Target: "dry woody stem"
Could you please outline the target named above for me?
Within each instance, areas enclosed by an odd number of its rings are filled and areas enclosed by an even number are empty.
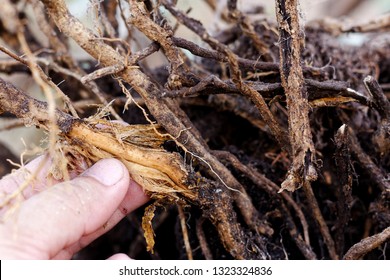
[[[293,191],[306,183],[306,181],[311,182],[317,180],[317,172],[314,164],[315,160],[315,150],[313,142],[309,120],[309,108],[307,91],[305,86],[301,64],[301,50],[304,43],[304,37],[303,28],[300,24],[300,18],[297,0],[276,0],[276,12],[279,28],[280,71],[281,75],[282,85],[285,91],[287,102],[291,149],[293,161],[292,166],[288,174],[286,179],[282,184],[282,190],[286,190]]]
[[[113,157],[122,161],[132,177],[150,197],[151,201],[126,217],[128,222],[121,223],[103,237],[113,252],[120,248],[136,259],[378,259],[389,258],[388,229],[390,222],[390,136],[390,50],[388,44],[389,16],[384,15],[360,24],[334,19],[302,22],[303,14],[312,10],[301,10],[298,0],[275,0],[276,20],[268,14],[260,1],[213,0],[183,1],[90,0],[85,11],[86,22],[71,14],[65,0],[39,0],[15,1],[5,0],[0,16],[0,134],[21,126],[33,126],[45,131],[40,143],[53,164],[48,175],[60,180],[69,180],[69,172],[80,173],[100,159]],[[0,208],[17,205],[16,199],[34,178],[30,176],[14,193],[7,195],[0,190]],[[11,170],[6,158],[16,160],[8,152],[19,139],[11,139],[0,152],[0,177]],[[93,244],[77,254],[81,258],[107,258],[105,250],[95,249]],[[352,31],[365,41],[353,46],[345,42]],[[198,16],[210,13],[214,15],[206,20]],[[341,8],[335,0],[331,9]],[[183,2],[192,7],[183,11]],[[74,42],[83,50],[75,51]],[[130,236],[135,243],[127,244]],[[352,1],[357,5],[365,1]],[[20,166],[24,165],[22,153]],[[353,8],[344,9],[348,14]]]

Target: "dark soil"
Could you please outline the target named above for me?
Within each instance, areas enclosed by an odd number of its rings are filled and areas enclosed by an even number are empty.
[[[318,176],[317,180],[311,183],[318,205],[335,245],[336,251],[340,259],[353,246],[364,238],[380,233],[390,226],[389,177],[390,167],[389,120],[390,112],[386,106],[390,91],[390,41],[387,28],[364,34],[365,42],[357,47],[343,43],[340,36],[348,36],[348,32],[340,32],[319,21],[306,26],[304,30],[305,44],[301,54],[302,68],[310,109],[309,116]],[[227,62],[215,61],[211,52],[195,57],[194,61],[186,63],[192,74],[199,80],[183,78],[183,88],[169,89],[166,84],[170,73],[169,65],[154,70],[137,63],[161,88],[165,88],[178,103],[211,151],[225,151],[235,156],[241,164],[263,175],[279,187],[285,179],[292,164],[292,158],[287,149],[281,146],[248,96],[240,92],[233,80],[233,76]],[[265,247],[265,253],[269,259],[306,259],[302,247],[297,240],[304,235],[301,219],[294,208],[275,190],[271,193],[265,190],[263,182],[253,180],[232,162],[221,157],[219,159],[245,188],[261,220],[273,230],[272,234],[258,234],[247,225],[238,206],[233,204],[237,220],[247,237],[256,243],[259,238]],[[159,208],[153,221],[156,235],[154,253],[147,252],[141,224],[143,209],[130,214],[113,229],[77,254],[76,259],[103,259],[121,251],[136,259],[187,259],[177,206],[165,205]],[[233,27],[216,36],[218,42],[230,48],[240,59],[269,63],[263,68],[243,63],[239,64],[243,81],[252,87],[264,98],[277,122],[284,130],[288,130],[288,112],[285,93],[279,71],[279,37],[270,27],[277,29],[277,24],[264,20],[253,23],[254,30],[269,51],[266,55],[259,53],[258,47],[243,29],[238,21]],[[224,247],[213,224],[203,217],[202,209],[194,205],[188,205],[184,209],[191,248],[194,259],[205,259],[205,252],[200,243],[199,232],[203,232],[206,244],[213,259],[233,259],[232,255]],[[331,259],[323,233],[317,222],[303,188],[299,188],[288,195],[302,211],[307,221],[311,249],[318,259]],[[98,87],[107,93],[106,100],[116,99],[114,109],[127,122],[133,124],[147,123],[141,110],[132,103],[127,111],[123,111],[124,100],[122,90],[110,75],[97,80]],[[75,103],[84,99],[79,93],[80,83],[76,80],[48,69],[47,74],[55,81],[67,80],[62,89]],[[364,255],[364,259],[390,259],[388,241]],[[365,87],[364,80],[371,75],[387,102],[382,106],[377,95]],[[0,146],[0,176],[10,171],[5,162],[5,158],[16,159]],[[99,68],[95,60],[78,62],[85,72],[90,73]],[[194,169],[205,177],[209,176],[201,162],[187,159]],[[184,154],[183,150],[172,142],[165,145],[167,150]],[[95,109],[85,108],[81,117],[87,117],[94,113]],[[223,80],[222,84],[206,81],[211,75]],[[336,137],[338,131],[343,124],[347,125],[346,134]],[[148,110],[137,93],[128,85],[137,100]],[[198,90],[193,87],[202,83],[206,85]],[[223,53],[218,47],[213,46],[214,52]],[[12,70],[28,73],[27,68]],[[0,25],[0,35],[5,34],[4,27]],[[296,229],[297,235],[292,234],[292,228]]]

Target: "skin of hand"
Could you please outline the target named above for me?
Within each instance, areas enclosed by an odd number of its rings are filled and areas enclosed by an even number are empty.
[[[15,207],[10,208],[6,206],[0,210],[0,259],[70,259],[74,254],[100,236],[107,232],[129,213],[147,202],[149,198],[143,193],[142,188],[131,179],[126,168],[118,159],[103,159],[98,162],[78,176],[69,181],[59,182],[47,176],[51,162],[42,155],[20,169],[0,179],[0,204],[6,195],[14,192],[25,181],[29,174],[37,173],[35,179],[23,192]],[[109,259],[129,259],[125,254],[116,254]]]

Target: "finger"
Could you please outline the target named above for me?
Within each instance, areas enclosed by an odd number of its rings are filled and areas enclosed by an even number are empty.
[[[103,226],[113,214],[123,200],[127,192],[130,181],[129,174],[125,167],[120,161],[113,159],[106,159],[100,161],[80,176],[71,181],[58,184],[51,188],[32,197],[21,204],[18,213],[1,225],[0,236],[14,236],[10,239],[0,238],[0,242],[6,250],[17,249],[18,255],[14,255],[15,258],[33,258],[46,259],[57,255],[63,249],[75,243],[84,236],[92,233]]]
[[[84,236],[79,240],[75,243],[64,249],[59,254],[54,257],[54,259],[69,259],[76,253],[96,239],[110,230],[121,220],[129,213],[133,211],[146,203],[150,198],[144,194],[143,190],[138,184],[133,181],[130,181],[130,184],[126,194],[123,200],[119,206],[114,212],[108,221],[104,225],[104,226],[97,229],[96,231]]]
[[[119,253],[120,254],[116,254],[108,258],[107,260],[131,260],[131,258],[125,254]]]

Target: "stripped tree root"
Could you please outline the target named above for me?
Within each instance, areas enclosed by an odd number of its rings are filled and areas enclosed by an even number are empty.
[[[254,258],[260,252],[253,246],[244,243],[245,238],[237,221],[232,206],[232,198],[222,189],[226,188],[220,182],[216,182],[202,178],[189,168],[179,154],[168,152],[161,148],[165,141],[172,140],[156,125],[131,125],[127,126],[102,120],[80,120],[58,110],[55,113],[57,125],[59,129],[60,140],[57,147],[57,152],[62,154],[68,160],[67,169],[77,169],[82,161],[90,165],[103,158],[116,157],[124,163],[132,177],[156,202],[147,208],[142,223],[149,251],[153,251],[154,241],[151,222],[153,218],[156,205],[173,202],[185,205],[189,203],[199,206],[203,211],[204,215],[216,226],[222,242],[228,252],[238,259]],[[0,78],[0,111],[13,113],[19,118],[24,120],[26,125],[35,125],[47,130],[49,126],[49,117],[47,111],[47,104],[32,98]],[[52,166],[52,175],[57,179],[64,179],[67,170],[61,170],[62,164]]]

